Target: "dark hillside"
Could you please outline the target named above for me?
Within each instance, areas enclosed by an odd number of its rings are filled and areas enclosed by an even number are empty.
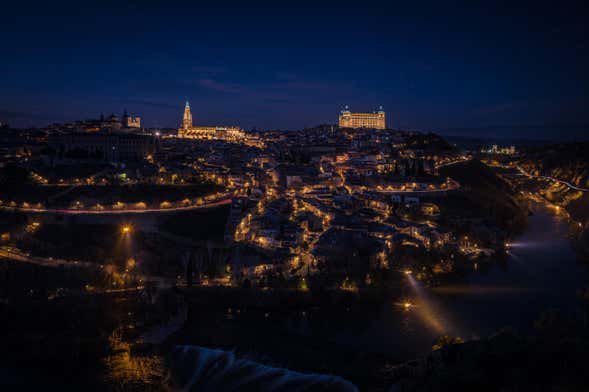
[[[526,221],[527,213],[514,196],[509,184],[496,175],[491,169],[477,160],[444,167],[440,169],[440,174],[457,180],[461,185],[461,191],[448,195],[447,205],[450,211],[454,210],[457,215],[466,216],[474,219],[493,220],[501,228],[509,232],[520,230],[524,227]]]

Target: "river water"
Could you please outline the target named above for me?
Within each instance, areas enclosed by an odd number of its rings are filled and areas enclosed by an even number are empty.
[[[384,306],[379,317],[361,334],[353,336],[345,331],[338,336],[340,341],[355,341],[358,347],[366,346],[383,351],[397,350],[418,355],[428,351],[436,337],[445,334],[470,339],[487,336],[505,327],[513,328],[522,333],[531,332],[534,323],[544,310],[552,309],[574,312],[580,309],[579,289],[589,287],[589,268],[578,259],[567,236],[568,224],[566,220],[538,206],[529,220],[525,232],[515,240],[506,260],[495,262],[486,268],[480,266],[466,277],[464,283],[427,289],[409,275],[409,289],[408,296],[415,305],[408,310],[398,306]]]

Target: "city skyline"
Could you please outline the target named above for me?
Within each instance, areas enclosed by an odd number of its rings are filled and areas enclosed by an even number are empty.
[[[3,79],[0,88],[0,119],[16,126],[38,126],[127,109],[142,115],[146,127],[178,127],[178,106],[188,98],[201,123],[239,123],[246,129],[297,129],[338,121],[332,116],[346,104],[364,112],[382,104],[399,129],[468,129],[467,136],[485,136],[478,128],[517,127],[520,137],[549,137],[560,134],[545,126],[571,126],[563,133],[572,138],[582,135],[588,122],[585,68],[589,65],[583,20],[586,13],[580,2],[554,9],[547,5],[537,5],[535,14],[516,8],[507,17],[501,5],[451,9],[431,7],[419,10],[409,7],[366,7],[359,11],[342,6],[337,8],[319,7],[310,12],[302,9],[269,8],[227,9],[208,7],[159,10],[148,3],[138,8],[131,5],[76,8],[64,5],[40,6],[30,10],[11,3],[7,10],[11,16],[1,29],[9,56],[0,66]],[[94,21],[93,15],[107,15],[113,27],[105,32],[100,19]],[[199,24],[187,23],[195,15],[199,15]],[[224,29],[210,29],[222,19]],[[168,21],[175,21],[170,27],[157,29]],[[39,59],[45,64],[41,72],[36,67]],[[59,29],[49,29],[50,24],[59,25]],[[542,19],[550,14],[548,25]],[[529,132],[520,127],[537,128]]]
[[[0,28],[0,315],[0,390],[185,391],[336,392],[381,391],[584,391],[589,385],[589,373],[583,371],[589,356],[589,91],[588,7],[582,2],[334,2],[214,3],[175,1],[31,2],[6,3]]]

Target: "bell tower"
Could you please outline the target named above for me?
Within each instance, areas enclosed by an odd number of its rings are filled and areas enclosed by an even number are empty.
[[[183,129],[188,129],[192,128],[192,116],[189,104],[187,100],[185,107],[183,117]]]

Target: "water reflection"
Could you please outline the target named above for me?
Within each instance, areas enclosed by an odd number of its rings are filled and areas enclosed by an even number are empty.
[[[456,286],[449,286],[437,287],[430,289],[430,291],[440,295],[477,295],[500,294],[513,294],[526,292],[531,290],[528,288],[517,287],[495,286],[469,285],[458,285]]]
[[[547,308],[568,309],[578,307],[577,290],[588,285],[589,273],[586,265],[577,262],[576,255],[567,238],[568,226],[548,211],[538,210],[530,219],[526,231],[514,241],[507,258],[490,264],[464,278],[464,284],[427,288],[410,273],[405,273],[409,290],[405,296],[392,300],[362,336],[356,336],[358,347],[362,349],[370,348],[387,353],[406,350],[411,355],[417,356],[430,349],[433,341],[443,334],[467,338],[486,336],[506,327],[513,327],[523,334],[531,331],[535,319]],[[403,304],[406,300],[411,301],[412,305],[409,310],[405,310]]]
[[[530,249],[538,249],[552,246],[552,243],[548,241],[517,241],[510,243],[509,249],[525,249],[527,250]]]
[[[444,313],[440,305],[435,303],[428,292],[427,288],[418,281],[415,278],[412,274],[406,274],[407,279],[412,289],[416,296],[416,306],[412,306],[410,310],[415,312],[420,318],[423,323],[434,333],[439,334],[448,333],[449,329],[446,318],[440,315]]]
[[[123,328],[119,328],[110,335],[109,340],[111,354],[104,359],[104,364],[106,368],[106,381],[109,385],[111,389],[128,390],[133,390],[158,389],[162,384],[166,372],[163,358],[157,354],[151,353],[142,354],[138,353],[132,353],[132,348],[130,343],[124,337],[125,332]]]

